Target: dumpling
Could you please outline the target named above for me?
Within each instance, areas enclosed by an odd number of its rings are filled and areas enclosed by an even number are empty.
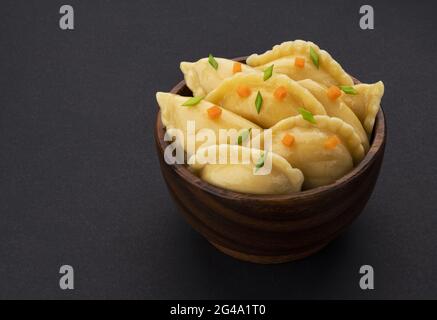
[[[364,149],[358,136],[354,128],[339,118],[324,116],[314,116],[316,123],[313,124],[305,120],[300,115],[284,119],[271,128],[272,143],[270,147],[264,142],[264,133],[247,142],[254,144],[257,139],[262,148],[270,148],[275,153],[282,156],[290,163],[292,167],[300,169],[305,177],[303,188],[307,189],[329,184],[340,178],[352,170],[352,168],[362,160],[364,156]]]
[[[163,125],[166,127],[167,131],[171,129],[179,129],[183,132],[184,140],[184,148],[190,156],[196,150],[201,146],[211,145],[219,143],[220,136],[219,129],[235,129],[235,131],[253,129],[260,129],[257,125],[227,110],[220,108],[221,114],[217,118],[210,118],[208,111],[211,107],[219,108],[210,102],[203,100],[193,106],[182,106],[191,97],[185,97],[170,93],[158,92],[156,98],[161,110],[161,117]],[[210,129],[215,133],[214,140],[210,141],[204,141],[190,140],[195,142],[194,150],[188,153],[187,139],[196,139],[193,136],[187,137],[187,125],[189,120],[194,121],[195,125],[194,133],[198,136],[202,129]],[[228,143],[233,141],[227,141]]]
[[[323,105],[328,115],[332,117],[336,117],[341,119],[352,126],[355,130],[359,137],[364,148],[366,152],[369,148],[369,142],[366,131],[364,130],[363,126],[360,121],[352,110],[342,101],[341,97],[337,99],[333,100],[328,97],[327,93],[327,89],[322,86],[316,82],[309,79],[298,81],[298,83],[310,91]],[[346,95],[342,92],[342,96]]]
[[[226,145],[222,144],[199,149],[189,162],[190,166],[199,177],[212,185],[237,192],[255,194],[287,194],[300,191],[304,179],[301,171],[292,167],[285,159],[278,155],[271,152],[267,152],[257,149],[252,149],[236,145]],[[268,157],[271,164],[271,170],[265,174],[256,174],[256,168],[261,157]],[[212,154],[218,158],[224,154],[225,163],[209,163],[205,161],[201,161],[199,155],[204,158]],[[236,163],[231,163],[230,157],[233,151],[238,157]],[[247,161],[243,161],[244,157],[247,157]]]
[[[384,85],[382,81],[372,84],[358,84],[353,86],[357,94],[346,94],[342,95],[342,99],[355,114],[362,123],[365,129],[369,136],[371,135],[373,128],[376,116],[379,110],[382,97],[384,93]]]
[[[214,89],[225,79],[239,72],[254,72],[254,70],[246,65],[246,64],[223,58],[214,58],[217,63],[217,69],[214,68],[209,62],[208,58],[204,58],[194,62],[181,62],[180,68],[184,75],[185,81],[188,87],[193,93],[194,96],[205,96]]]
[[[311,79],[327,87],[334,85],[342,85],[349,86],[353,85],[353,80],[343,69],[338,62],[333,59],[329,53],[321,49],[315,44],[308,41],[297,40],[285,42],[275,46],[270,50],[262,54],[253,54],[247,58],[247,64],[252,67],[258,70],[263,70],[273,64],[275,72],[285,74],[295,80]],[[318,67],[313,61],[311,57],[311,47],[313,50],[313,56],[318,59]]]
[[[224,80],[217,88],[207,95],[205,99],[237,114],[259,125],[264,128],[268,128],[272,126],[282,119],[299,114],[298,109],[303,108],[314,114],[327,115],[323,106],[310,92],[291,79],[284,75],[277,74],[273,74],[268,80],[264,81],[264,75],[260,72],[255,73],[243,73]]]

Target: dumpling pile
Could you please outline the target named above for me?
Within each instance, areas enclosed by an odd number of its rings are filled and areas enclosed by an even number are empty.
[[[178,130],[183,137],[179,141],[191,169],[202,179],[215,186],[238,192],[256,194],[286,194],[330,184],[351,171],[364,157],[369,148],[369,142],[384,90],[382,81],[372,84],[354,84],[353,80],[331,56],[312,42],[296,40],[279,44],[262,54],[252,54],[246,59],[246,64],[222,58],[216,58],[211,55],[196,62],[182,62],[180,66],[188,87],[193,93],[193,97],[185,97],[170,93],[157,92],[156,97],[161,110],[161,120],[167,131]]]

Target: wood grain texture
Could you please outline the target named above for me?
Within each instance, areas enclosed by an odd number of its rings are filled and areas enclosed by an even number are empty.
[[[155,138],[162,174],[173,198],[188,222],[201,234],[219,250],[238,259],[258,263],[280,263],[303,258],[317,252],[340,234],[362,211],[373,191],[383,159],[386,135],[386,129],[383,111],[381,108],[376,119],[370,150],[360,164],[349,173],[332,184],[288,195],[256,195],[239,193],[215,187],[200,179],[190,171],[186,165],[168,165],[164,160],[163,154],[168,143],[164,141],[165,129],[162,124],[160,112],[158,112],[155,131]],[[171,92],[183,95],[192,95],[182,80]],[[244,62],[244,57],[235,59]]]

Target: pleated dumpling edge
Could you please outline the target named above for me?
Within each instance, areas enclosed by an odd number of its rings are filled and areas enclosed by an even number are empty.
[[[295,80],[311,79],[316,81],[327,87],[331,85],[342,85],[349,86],[353,85],[353,80],[350,76],[334,58],[326,51],[321,49],[313,42],[300,40],[289,41],[276,45],[271,49],[262,54],[253,54],[248,57],[246,61],[249,66],[258,69],[262,69],[270,64],[274,64],[277,71],[286,74],[291,78]],[[306,60],[305,67],[295,67],[295,58]],[[318,65],[314,66],[311,56],[311,49],[316,57]]]
[[[251,149],[243,146],[222,144],[201,148],[190,158],[189,163],[191,169],[205,181],[216,186],[237,192],[253,194],[288,194],[301,191],[302,186],[304,179],[302,172],[298,169],[293,167],[282,157],[272,152],[267,152],[257,149]],[[266,174],[258,175],[254,174],[256,163],[261,156],[267,156],[271,157],[271,172]],[[208,153],[219,154],[227,154],[227,163],[223,164],[217,163],[199,163],[197,159],[200,153],[204,158]],[[237,152],[241,160],[243,151],[250,155],[250,162],[234,164],[230,163],[229,158],[230,152]]]

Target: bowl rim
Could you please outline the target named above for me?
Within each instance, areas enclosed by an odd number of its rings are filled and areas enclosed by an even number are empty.
[[[238,192],[217,187],[203,180],[190,171],[187,164],[178,164],[170,165],[163,162],[163,164],[172,168],[172,170],[193,187],[199,188],[203,191],[218,197],[231,200],[248,201],[259,201],[263,202],[268,201],[273,202],[286,200],[287,201],[309,199],[328,193],[334,192],[342,188],[346,185],[365,172],[375,160],[376,156],[382,151],[385,145],[386,135],[386,126],[384,113],[381,105],[376,117],[372,135],[370,139],[371,141],[370,148],[361,162],[348,173],[330,184],[294,193],[277,195],[273,194],[251,194]],[[169,143],[164,140],[164,134],[165,130],[161,120],[161,112],[158,108],[157,118],[155,128],[155,137],[156,143],[160,151],[159,157],[163,157],[163,153],[165,148]],[[177,94],[187,85],[183,79],[169,92]],[[244,61],[247,57],[240,57],[232,59],[236,61]],[[360,81],[353,77],[355,83],[360,83]]]

